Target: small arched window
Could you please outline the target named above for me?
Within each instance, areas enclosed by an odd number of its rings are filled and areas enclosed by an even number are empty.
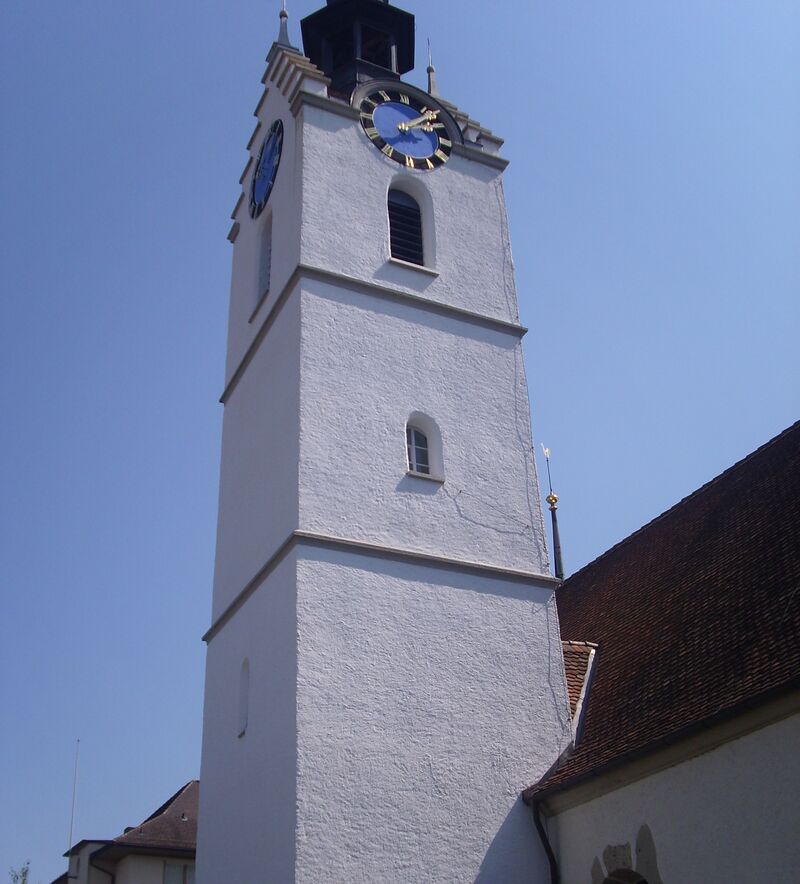
[[[430,460],[427,436],[419,429],[409,424],[406,430],[407,439],[408,465],[409,471],[430,475]]]
[[[249,702],[250,670],[249,661],[246,657],[241,665],[239,685],[238,710],[238,737],[242,737],[247,730],[249,713]]]
[[[420,204],[412,197],[403,191],[394,188],[389,190],[388,199],[391,257],[418,265],[424,265],[423,235]]]
[[[424,476],[439,482],[444,482],[444,466],[442,437],[438,426],[434,420],[422,412],[415,411],[410,414],[406,424],[406,443],[408,472],[413,475]]]

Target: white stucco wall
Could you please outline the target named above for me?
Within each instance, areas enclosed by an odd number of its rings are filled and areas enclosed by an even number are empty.
[[[533,831],[530,811],[517,800],[521,790],[545,771],[569,737],[555,605],[550,589],[336,551],[302,549],[298,565],[298,799],[297,880],[346,882],[547,881],[547,865]]]
[[[551,765],[570,735],[557,621],[549,584],[321,547],[302,541],[214,631],[208,646],[198,851],[198,884],[226,881],[547,881],[547,866],[518,793]],[[544,574],[547,566],[521,345],[518,331],[391,299],[342,279],[336,284],[303,272],[226,397],[213,613],[215,622],[295,529]],[[231,379],[297,262],[513,324],[518,317],[500,171],[455,155],[443,169],[409,179],[430,203],[437,275],[389,262],[387,189],[410,174],[378,153],[352,118],[305,104],[293,122],[278,91],[271,89],[261,112],[264,125],[252,153],[277,114],[285,121],[284,156],[268,210],[284,243],[274,240],[272,295],[249,323],[258,264],[259,229],[241,208],[234,257],[226,378]],[[412,411],[430,415],[442,432],[445,484],[406,476],[405,423]],[[237,737],[239,675],[244,657],[249,659],[251,692],[248,731]]]
[[[212,616],[215,620],[254,576],[298,524],[298,452],[300,383],[299,378],[300,298],[289,299],[273,326],[272,333],[259,349],[226,404],[224,416],[213,606]]]
[[[548,827],[557,843],[563,884],[602,884],[602,870],[626,855],[651,884],[753,884],[759,882],[794,884],[800,879],[800,809],[797,798],[800,793],[800,715],[796,715],[564,812],[551,820]]]
[[[308,105],[302,109],[303,170],[302,262],[382,283],[438,301],[513,322],[518,319],[513,267],[500,170],[454,155],[446,166],[429,173],[408,171],[383,155],[367,140],[358,122]],[[390,187],[399,181],[412,181],[412,188],[427,188],[433,202],[436,267],[438,278],[388,263],[390,257],[386,198]]]
[[[467,323],[462,320],[320,282],[304,281],[302,316],[300,479],[300,523],[302,528],[545,574],[547,562],[531,436],[528,398],[520,340],[516,335]],[[439,426],[443,443],[445,484],[407,476],[405,425],[414,410],[428,414]]]
[[[256,334],[262,319],[276,299],[299,262],[300,252],[301,186],[301,142],[297,135],[300,125],[289,109],[287,100],[280,90],[270,83],[256,119],[262,125],[249,150],[253,160],[242,183],[244,200],[236,216],[240,226],[233,248],[231,288],[225,380],[229,380]],[[261,147],[272,123],[279,118],[284,125],[284,139],[279,171],[266,208],[258,219],[251,219],[249,213],[249,197],[252,178]],[[271,215],[276,220],[272,225],[272,252],[270,292],[253,321],[249,322],[259,297],[259,273],[261,242],[266,222]]]
[[[291,554],[275,569],[264,586],[249,599],[246,605],[209,644],[207,655],[197,859],[198,883],[205,884],[228,882],[292,881],[294,862],[295,812],[295,694],[296,670],[295,563]],[[238,736],[238,688],[242,662],[247,656],[250,667],[250,694],[248,727],[243,737]]]

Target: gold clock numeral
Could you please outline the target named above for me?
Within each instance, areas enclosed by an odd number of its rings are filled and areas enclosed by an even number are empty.
[[[377,102],[368,97],[364,98],[362,104],[368,104],[373,108],[377,107]]]
[[[439,141],[440,145],[442,145],[446,147],[452,147],[452,141],[448,139],[444,138],[440,138]]]
[[[427,168],[430,170],[434,169],[435,167],[433,163],[430,159],[431,158],[425,158],[425,161],[427,165]]]
[[[432,123],[432,128],[437,129],[446,129],[446,127],[444,123],[440,122],[436,122]]]
[[[361,113],[361,120],[364,125],[370,125],[374,122],[372,113]]]
[[[384,154],[388,157],[393,158],[395,152],[393,148],[389,145],[384,145],[381,149]]]
[[[405,163],[406,167],[411,168],[415,168],[415,166],[414,159],[411,157],[406,155],[405,158]]]
[[[434,154],[440,161],[444,162],[448,159],[448,155],[440,149],[437,149]]]
[[[378,132],[377,128],[371,126],[365,128],[366,135],[372,139],[378,136]]]
[[[380,89],[378,94],[385,100],[383,101],[390,101],[390,97],[388,93]]]
[[[407,95],[403,94],[400,94],[400,100],[403,104],[408,105],[410,105],[410,99]]]

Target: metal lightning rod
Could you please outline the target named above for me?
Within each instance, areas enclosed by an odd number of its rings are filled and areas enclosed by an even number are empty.
[[[553,492],[550,468],[550,449],[546,447],[542,444],[542,449],[546,460],[548,479],[549,493],[545,500],[548,502],[551,515],[553,542],[555,577],[560,580],[564,580],[564,571],[557,516],[558,502],[558,496]]]

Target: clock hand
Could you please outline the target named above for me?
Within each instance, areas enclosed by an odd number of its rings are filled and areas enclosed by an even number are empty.
[[[399,131],[405,133],[416,127],[426,124],[428,124],[438,116],[439,112],[438,110],[425,110],[422,115],[409,121],[398,123],[397,127]]]

